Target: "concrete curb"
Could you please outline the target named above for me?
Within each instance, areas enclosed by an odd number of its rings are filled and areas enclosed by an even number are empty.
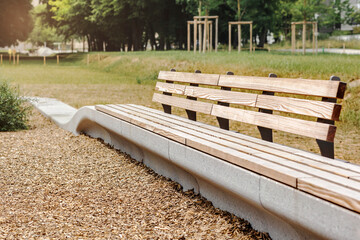
[[[61,127],[75,134],[83,132],[94,138],[101,138],[107,143],[129,154],[135,159],[150,167],[156,172],[169,178],[181,184],[185,190],[193,189],[212,202],[214,206],[232,213],[249,221],[256,230],[267,232],[275,239],[360,239],[360,215],[336,205],[300,191],[265,177],[220,160],[207,154],[185,146],[126,122],[97,111],[91,106],[82,108],[77,111],[63,103],[53,99],[39,99],[35,107]]]

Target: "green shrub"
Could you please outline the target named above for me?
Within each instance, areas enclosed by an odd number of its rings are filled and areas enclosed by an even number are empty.
[[[349,35],[351,35],[351,31],[339,30],[334,30],[331,35],[334,36]]]
[[[330,35],[329,33],[319,33],[318,38],[318,40],[325,40],[329,39]]]
[[[360,26],[358,27],[354,27],[353,30],[353,34],[360,34]]]
[[[9,131],[13,131],[20,130],[28,128],[27,124],[30,107],[25,105],[26,100],[20,98],[18,90],[16,88],[12,88],[7,82],[0,82],[0,132]]]

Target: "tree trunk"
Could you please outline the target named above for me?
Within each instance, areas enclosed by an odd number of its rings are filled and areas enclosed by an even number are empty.
[[[169,38],[166,38],[166,49],[167,51],[171,50],[171,44]]]
[[[260,33],[259,36],[259,45],[257,46],[262,47],[264,47],[265,42],[266,44],[267,36],[267,29],[265,28],[263,28]]]

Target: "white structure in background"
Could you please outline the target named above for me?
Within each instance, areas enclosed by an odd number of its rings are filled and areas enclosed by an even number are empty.
[[[335,40],[340,41],[344,41],[359,40],[360,42],[360,34],[355,34],[357,35],[349,35],[333,36],[329,38]]]
[[[54,54],[54,51],[51,49],[46,47],[42,47],[37,50],[37,55],[40,56],[49,56]]]

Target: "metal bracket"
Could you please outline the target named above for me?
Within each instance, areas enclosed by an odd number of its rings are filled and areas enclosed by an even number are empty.
[[[321,154],[322,156],[334,159],[334,144],[333,142],[329,142],[322,140],[316,139],[316,141],[320,149]],[[326,119],[318,118],[317,121],[318,122],[330,124],[334,125],[335,123],[335,121]],[[328,98],[324,97],[323,96],[322,101],[336,103],[338,99],[334,98]],[[340,81],[340,78],[336,76],[331,76],[330,81]]]
[[[217,116],[217,120],[221,129],[229,130],[230,126],[229,125],[229,119],[218,117]],[[229,103],[221,102],[219,100],[218,105],[226,106],[229,107],[230,105]],[[229,87],[221,87],[222,91],[223,90],[231,91],[231,88]],[[226,75],[234,75],[234,73],[232,72],[227,72]]]
[[[162,104],[162,106],[164,110],[165,113],[171,114],[171,106],[166,104]],[[172,95],[171,93],[163,92],[164,95],[172,96]],[[176,70],[174,69],[169,70],[172,72],[176,72]],[[173,83],[173,81],[166,81],[166,83]]]
[[[260,133],[262,139],[271,142],[273,142],[273,134],[272,129],[259,126],[257,127]],[[260,107],[259,112],[270,114],[274,113],[273,112],[272,110],[265,109],[261,109]],[[272,97],[275,93],[273,92],[265,91],[263,91],[262,95],[272,95]],[[269,76],[269,78],[276,78],[277,76],[276,74],[270,73]]]
[[[195,111],[189,110],[186,109],[186,114],[187,112],[188,119],[195,121],[197,120],[197,115]],[[192,100],[197,101],[197,98],[195,97],[186,96],[188,97],[186,98]],[[200,85],[198,84],[190,83],[190,86],[196,86],[196,87]],[[195,73],[201,73],[201,71],[200,70],[196,70]]]

